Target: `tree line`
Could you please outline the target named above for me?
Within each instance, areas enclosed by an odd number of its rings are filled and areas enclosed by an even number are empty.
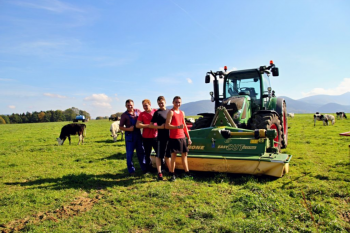
[[[111,118],[115,119],[119,118],[120,120],[121,115],[125,112],[118,112],[114,114],[110,114],[112,115],[110,117],[106,116],[100,116],[96,117],[96,120],[109,119],[113,119]]]
[[[83,110],[79,110],[78,108],[73,107],[65,110],[64,111],[60,110],[55,110],[41,111],[39,112],[35,111],[31,113],[29,112],[24,113],[20,114],[16,113],[12,113],[11,115],[0,115],[0,124],[7,124],[30,123],[49,122],[72,121],[76,118],[77,115],[84,115],[86,119],[91,119],[91,117],[89,113]]]

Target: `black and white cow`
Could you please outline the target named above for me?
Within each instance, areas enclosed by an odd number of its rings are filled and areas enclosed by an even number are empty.
[[[347,117],[345,113],[346,112],[336,112],[337,118],[343,119],[343,118],[347,119]]]
[[[333,122],[332,123],[333,126],[335,122],[335,117],[332,115],[326,114],[322,115],[324,114],[319,114],[319,112],[316,112],[316,114],[314,114],[314,126],[315,126],[316,121],[323,121],[323,125],[329,125],[329,121]]]
[[[79,124],[71,123],[73,124],[69,124],[62,127],[60,136],[61,137],[57,138],[58,145],[63,145],[63,144],[67,137],[68,137],[69,141],[69,144],[71,144],[71,140],[70,135],[79,135],[79,140],[78,145],[80,144],[80,140],[81,141],[83,145],[84,139],[84,134],[86,127],[86,125],[84,124]]]

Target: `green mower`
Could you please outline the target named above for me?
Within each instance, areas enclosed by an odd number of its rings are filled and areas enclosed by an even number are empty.
[[[285,99],[276,97],[269,80],[269,75],[278,76],[280,71],[271,61],[269,66],[261,66],[257,69],[240,70],[228,72],[225,65],[224,71],[208,72],[205,78],[205,83],[210,83],[212,76],[214,90],[210,93],[211,99],[215,104],[215,114],[207,113],[197,114],[202,116],[193,125],[190,131],[192,143],[189,147],[188,162],[190,170],[199,171],[221,172],[272,176],[281,177],[289,171],[289,162],[293,155],[279,153],[282,148],[286,148],[288,143],[288,130],[286,104]],[[176,162],[178,169],[183,169],[180,155]],[[219,79],[223,80],[221,94],[219,90]]]

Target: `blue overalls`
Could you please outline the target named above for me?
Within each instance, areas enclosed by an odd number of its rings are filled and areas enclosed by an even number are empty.
[[[130,120],[131,126],[134,126],[134,131],[131,132],[127,131],[125,133],[126,156],[127,160],[127,165],[129,173],[134,173],[135,169],[134,165],[132,161],[134,150],[136,149],[138,160],[141,168],[143,172],[147,171],[145,159],[145,155],[144,148],[142,142],[142,138],[140,129],[136,128],[136,123],[138,115],[137,111],[135,111],[136,118],[132,118],[130,114],[126,111],[125,113],[128,115]]]

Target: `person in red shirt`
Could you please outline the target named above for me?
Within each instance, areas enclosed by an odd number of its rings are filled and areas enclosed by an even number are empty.
[[[182,164],[184,168],[186,175],[190,177],[187,158],[188,148],[185,136],[187,136],[188,140],[188,144],[191,146],[192,142],[189,135],[188,129],[185,123],[185,113],[179,109],[182,101],[180,96],[175,96],[173,100],[173,108],[169,112],[166,119],[165,128],[170,130],[169,140],[169,144],[171,155],[171,166],[170,171],[171,181],[175,181],[176,178],[175,173],[175,169],[177,153],[181,153],[182,159]]]
[[[157,130],[150,127],[150,124],[153,116],[156,111],[156,109],[152,109],[150,100],[146,99],[141,102],[145,111],[141,112],[137,120],[136,125],[137,128],[143,129],[142,135],[142,139],[145,152],[146,165],[149,172],[152,168],[150,157],[152,149],[153,148],[156,152],[157,150]]]

